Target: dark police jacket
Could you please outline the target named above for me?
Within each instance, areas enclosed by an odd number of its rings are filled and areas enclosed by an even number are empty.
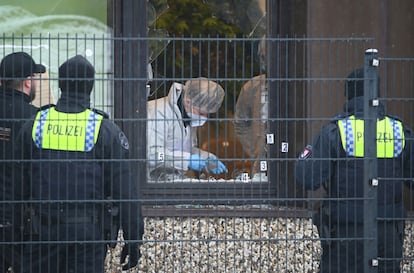
[[[363,107],[363,97],[357,97],[347,102],[345,106],[346,111],[339,115],[335,119],[325,126],[313,141],[312,145],[304,150],[304,152],[300,155],[295,168],[296,182],[305,190],[315,190],[322,186],[326,188],[329,199],[324,200],[323,206],[328,209],[331,220],[335,223],[345,223],[349,222],[362,223],[363,219],[363,158],[350,155],[346,153],[341,138],[340,129],[337,122],[353,115],[358,119],[362,119]],[[378,217],[404,217],[405,213],[402,197],[403,183],[412,183],[412,179],[405,180],[401,178],[412,178],[414,167],[413,155],[412,132],[408,129],[403,127],[405,144],[400,154],[390,158],[378,158],[378,174],[379,178],[378,197]],[[381,104],[378,120],[385,119],[384,108]],[[393,117],[389,117],[393,120],[399,121]]]
[[[0,163],[0,201],[7,201],[18,200],[22,198],[22,189],[17,186],[14,182],[16,176],[20,175],[13,166],[14,166],[12,160],[17,159],[20,157],[15,151],[17,134],[24,122],[36,114],[38,108],[30,104],[31,101],[29,96],[17,90],[0,87],[0,152],[1,156]],[[7,223],[14,224],[16,228],[20,225],[20,209],[11,203],[7,202],[0,205],[0,214],[2,218],[0,221],[0,225],[7,225]]]
[[[132,167],[129,160],[129,147],[128,140],[118,126],[108,119],[102,118],[97,139],[90,151],[68,151],[63,149],[49,148],[40,149],[35,142],[35,128],[39,123],[32,120],[24,124],[21,132],[22,146],[24,157],[28,161],[23,164],[27,182],[22,181],[27,191],[27,198],[34,202],[40,200],[50,202],[37,203],[33,204],[42,222],[40,236],[45,231],[46,240],[98,240],[103,239],[103,224],[104,218],[109,216],[105,213],[105,200],[109,198],[118,205],[120,222],[126,240],[139,240],[142,232],[142,222],[138,197],[137,183],[131,175]],[[59,112],[70,113],[81,113],[89,108],[89,96],[85,98],[62,96],[54,109]],[[83,230],[74,231],[75,234],[63,235],[64,228],[53,237],[50,227],[43,226],[48,224],[59,229],[59,224],[70,224],[77,223]],[[63,135],[63,137],[76,134],[86,133],[85,131],[64,129],[53,130],[54,134]],[[85,227],[81,223],[90,221],[94,222],[95,217],[99,219],[93,230],[85,231]],[[132,261],[136,258],[136,254],[130,253]],[[61,239],[58,234],[70,237]],[[135,245],[134,250],[138,249],[136,243],[128,246]],[[103,113],[95,113],[99,116]]]

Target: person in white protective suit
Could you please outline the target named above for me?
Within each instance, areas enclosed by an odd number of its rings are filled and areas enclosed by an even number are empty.
[[[148,113],[147,136],[148,171],[151,180],[164,180],[170,177],[184,177],[187,170],[192,170],[197,172],[206,171],[216,174],[220,174],[228,171],[226,166],[213,154],[198,148],[196,130],[198,126],[202,126],[207,120],[209,114],[217,112],[222,103],[225,93],[222,87],[218,84],[205,78],[195,78],[187,81],[184,85],[176,82],[171,85],[168,96],[153,100],[148,102],[147,109]]]
[[[254,77],[243,85],[236,102],[234,126],[235,132],[242,145],[243,149],[252,160],[254,160],[252,169],[251,171],[253,175],[260,173],[260,161],[265,159],[267,154],[266,137],[266,126],[268,114],[268,93],[267,86],[266,75],[264,73]],[[259,42],[258,53],[260,60],[261,71],[266,72],[266,58],[265,37]]]

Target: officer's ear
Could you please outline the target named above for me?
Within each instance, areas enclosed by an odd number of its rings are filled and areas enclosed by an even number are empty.
[[[32,84],[34,84],[32,78],[33,77],[29,77],[25,78],[22,82],[23,88],[28,89],[30,89]]]
[[[30,76],[24,79],[22,85],[23,83],[23,88],[30,89],[32,86],[32,84],[36,84],[37,83],[33,80],[37,79],[35,78],[40,76],[37,75],[34,75]]]
[[[23,80],[23,86],[26,88],[30,88],[30,87],[32,84],[32,80],[29,78],[27,78]]]

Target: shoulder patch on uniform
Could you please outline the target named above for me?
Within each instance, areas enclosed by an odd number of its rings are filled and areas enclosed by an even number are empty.
[[[299,159],[305,159],[309,157],[312,153],[312,147],[311,145],[307,145],[300,155],[299,154]]]
[[[123,132],[120,132],[119,135],[119,140],[121,144],[121,145],[124,149],[129,150],[129,144],[128,140],[126,136]]]

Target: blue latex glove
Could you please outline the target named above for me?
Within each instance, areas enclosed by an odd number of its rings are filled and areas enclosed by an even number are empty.
[[[227,167],[215,156],[210,156],[208,159],[207,167],[209,172],[210,172],[216,175],[223,173],[227,173],[228,171]]]
[[[201,155],[198,154],[191,154],[188,165],[188,168],[197,171],[201,171],[206,167],[207,161],[207,160],[199,156]]]

